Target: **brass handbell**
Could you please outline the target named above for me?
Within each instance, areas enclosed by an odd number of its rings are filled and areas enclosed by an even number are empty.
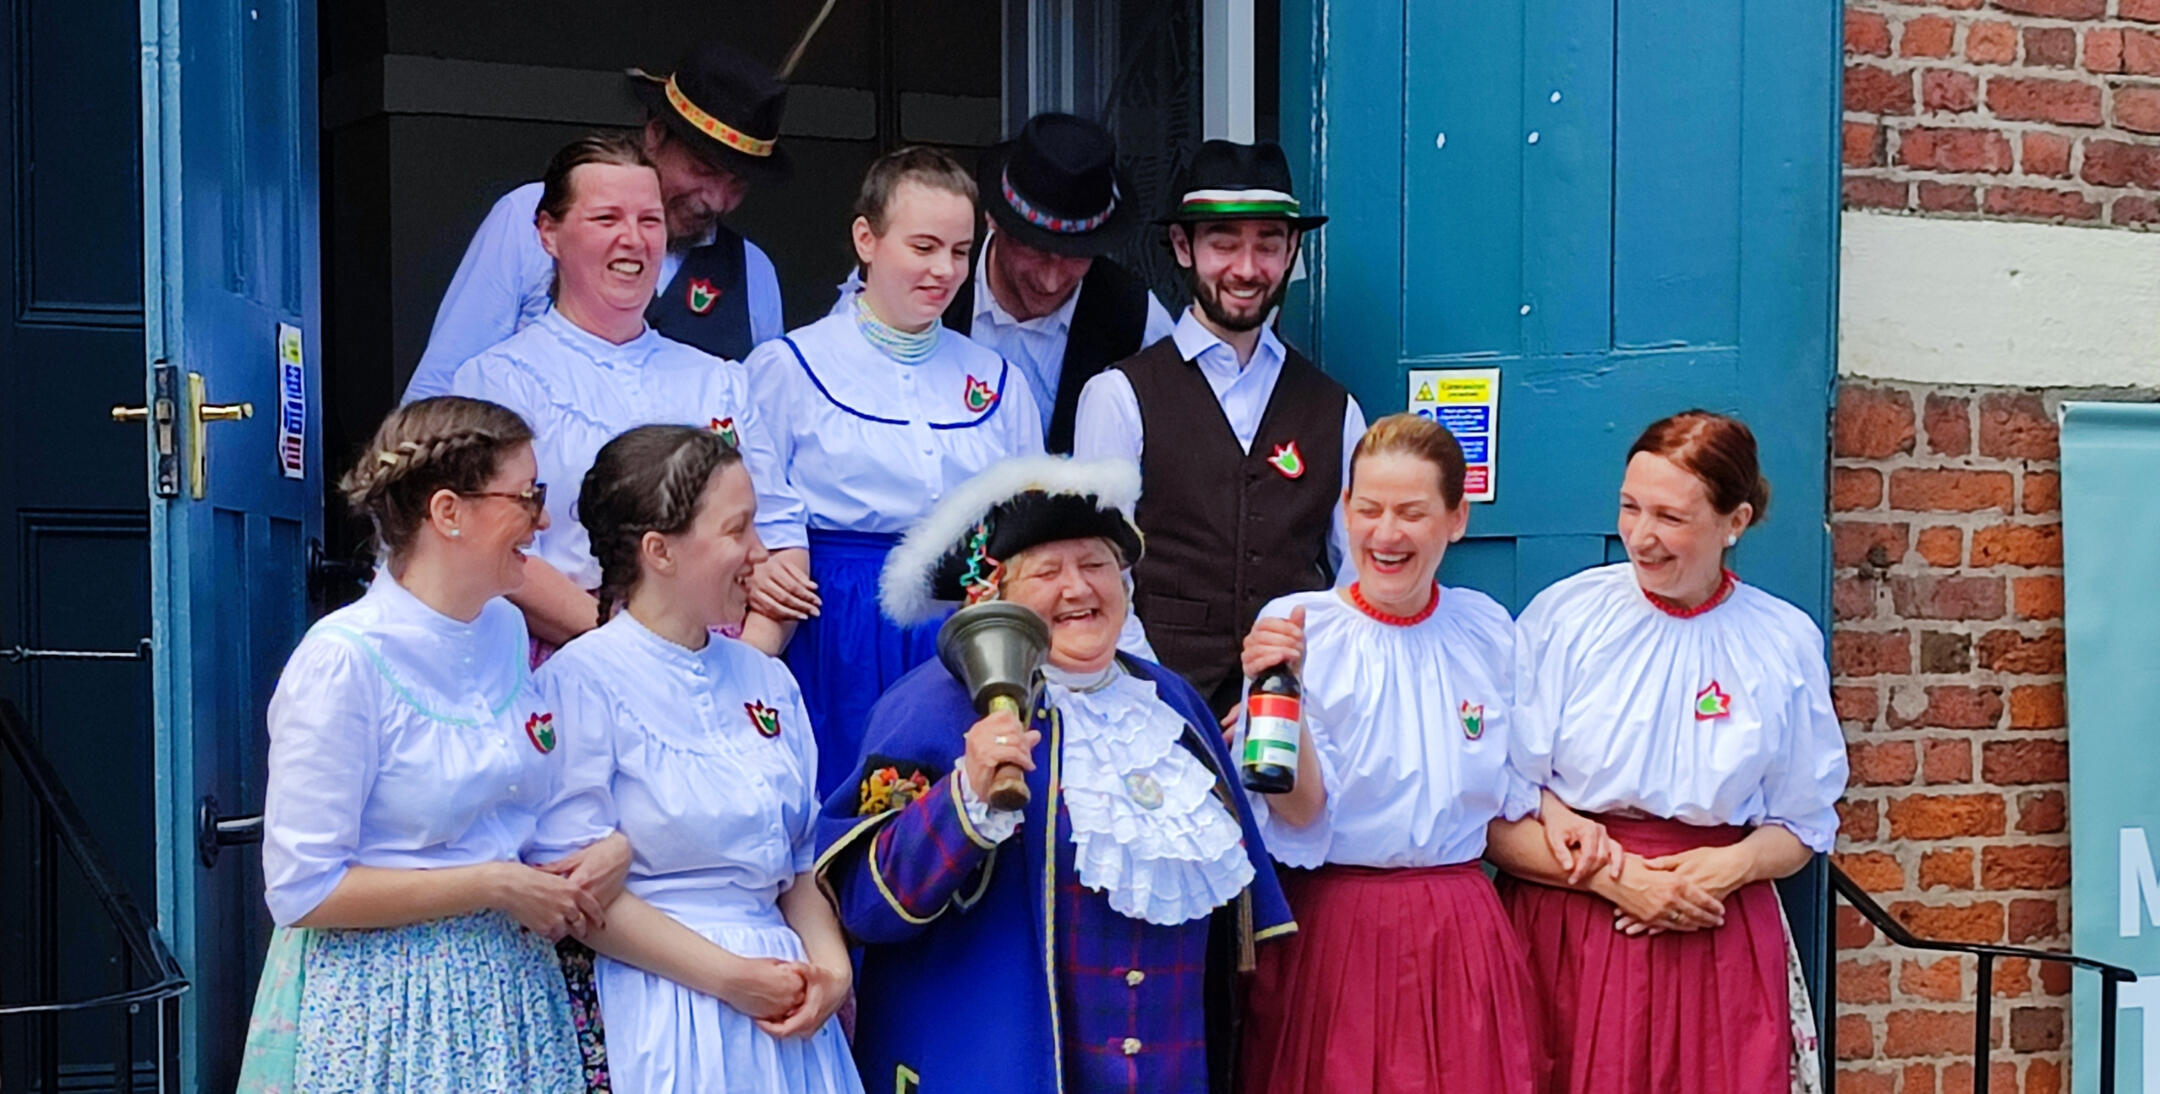
[[[1049,627],[1034,611],[1009,602],[990,601],[961,608],[942,625],[936,641],[940,661],[968,691],[976,711],[983,716],[1002,709],[1026,724],[1037,676],[1049,649]],[[1021,767],[1005,763],[997,769],[987,801],[995,809],[1017,811],[1027,806],[1030,796]]]

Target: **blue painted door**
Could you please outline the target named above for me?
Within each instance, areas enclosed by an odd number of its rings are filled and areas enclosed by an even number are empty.
[[[1516,611],[1553,579],[1624,556],[1615,536],[1617,492],[1627,446],[1649,421],[1692,406],[1736,413],[1755,428],[1775,494],[1768,523],[1746,538],[1734,565],[1747,578],[1828,621],[1825,486],[1833,358],[1840,6],[1828,0],[1621,0],[1597,5],[1554,0],[1288,0],[1284,6],[1282,131],[1300,176],[1332,219],[1309,245],[1310,282],[1286,321],[1375,416],[1404,409],[1411,368],[1498,367],[1501,377],[1496,501],[1475,507],[1467,541],[1449,550],[1442,579],[1485,589]],[[1806,944],[1820,943],[1821,881],[1805,876],[1786,895]],[[1823,946],[1812,945],[1819,985]]]
[[[155,398],[159,365],[170,366],[166,392],[175,402],[179,468],[152,503],[155,674],[160,760],[161,923],[195,988],[184,999],[182,1046],[185,1090],[231,1090],[267,929],[258,856],[252,847],[229,848],[209,866],[197,854],[198,815],[209,798],[226,814],[259,811],[265,777],[264,711],[281,665],[307,623],[305,546],[319,532],[322,485],[315,406],[281,407],[280,323],[299,330],[303,396],[320,391],[315,4],[306,0],[251,0],[247,3],[143,0],[144,203],[149,356]],[[284,457],[299,456],[300,477],[286,477]],[[281,427],[298,433],[297,449],[281,442]],[[250,404],[251,418],[226,408]],[[210,416],[198,433],[191,419]]]

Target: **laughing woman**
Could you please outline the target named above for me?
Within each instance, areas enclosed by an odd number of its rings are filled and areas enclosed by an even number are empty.
[[[1513,753],[1518,770],[1545,788],[1542,816],[1494,831],[1492,858],[1514,877],[1503,889],[1541,991],[1556,1057],[1555,1094],[1783,1094],[1814,1070],[1806,995],[1789,967],[1790,937],[1773,884],[1833,845],[1847,772],[1845,745],[1831,702],[1822,631],[1806,614],[1726,570],[1725,555],[1764,513],[1769,498],[1751,431],[1733,418],[1690,410],[1650,425],[1629,451],[1617,524],[1629,561],[1569,576],[1537,595],[1519,619]],[[1537,829],[1572,823],[1580,813],[1602,822],[1625,851],[1617,873],[1569,876]]]
[[[393,411],[342,485],[355,510],[372,519],[385,559],[364,597],[316,622],[291,656],[268,710],[270,749],[263,860],[269,909],[280,927],[306,927],[292,1089],[303,1091],[451,1092],[509,1090],[573,1094],[584,1089],[572,1020],[550,940],[597,927],[619,881],[523,866],[557,771],[557,736],[529,683],[524,620],[502,597],[522,587],[525,545],[548,523],[527,427],[514,413],[492,404],[445,395]]]
[[[1247,677],[1295,657],[1301,647],[1306,730],[1295,787],[1282,795],[1251,795],[1270,851],[1284,867],[1284,888],[1302,930],[1264,953],[1250,987],[1241,1088],[1252,1092],[1538,1094],[1546,1060],[1522,948],[1480,863],[1490,823],[1535,812],[1538,792],[1508,761],[1514,625],[1505,609],[1479,591],[1440,586],[1435,577],[1447,548],[1467,527],[1462,450],[1446,428],[1412,414],[1395,414],[1377,421],[1355,445],[1344,502],[1349,554],[1360,579],[1346,588],[1284,596],[1265,607],[1242,658]]]
[[[862,183],[852,237],[864,287],[845,309],[755,349],[746,362],[761,421],[771,428],[745,436],[745,454],[760,474],[760,530],[774,554],[758,571],[746,639],[785,658],[802,686],[824,765],[817,782],[821,794],[829,792],[854,763],[868,708],[892,681],[933,654],[936,623],[900,628],[881,617],[877,603],[878,573],[898,536],[962,482],[1004,457],[1042,452],[1041,419],[1022,373],[980,345],[944,330],[939,317],[969,270],[977,215],[974,181],[944,153],[905,147],[875,161]]]
[[[566,733],[565,792],[540,825],[544,851],[575,847],[620,828],[636,850],[625,895],[609,907],[609,922],[585,937],[598,953],[597,982],[613,1088],[643,1094],[738,1092],[745,1094],[859,1094],[861,1087],[834,1013],[848,992],[852,968],[833,908],[812,879],[816,746],[794,682],[783,664],[712,630],[741,623],[754,570],[768,557],[755,532],[753,487],[736,451],[706,429],[648,425],[629,431],[600,449],[578,502],[603,574],[601,600],[616,612],[606,624],[566,645],[539,673],[539,685]]]
[[[577,487],[602,444],[624,430],[651,422],[693,425],[738,438],[753,431],[742,367],[659,335],[646,324],[666,243],[665,211],[658,174],[635,141],[619,136],[591,136],[575,140],[558,151],[547,169],[537,212],[538,235],[556,270],[552,307],[532,324],[461,365],[450,380],[453,393],[502,403],[532,423],[541,476],[563,486],[550,509],[553,526],[537,536],[524,587],[511,598],[524,612],[536,645],[535,659],[597,624],[598,565],[590,551],[585,530],[571,514]]]

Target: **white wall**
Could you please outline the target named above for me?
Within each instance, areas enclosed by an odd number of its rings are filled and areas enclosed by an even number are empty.
[[[1842,215],[1839,365],[1840,375],[1916,382],[2056,387],[2160,386],[2160,233],[1997,221],[1926,218],[1854,211]]]

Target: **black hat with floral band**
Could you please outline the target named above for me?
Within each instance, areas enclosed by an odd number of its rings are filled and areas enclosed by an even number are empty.
[[[1324,215],[1306,214],[1294,194],[1290,169],[1281,147],[1272,140],[1246,145],[1219,139],[1206,141],[1193,160],[1179,176],[1172,211],[1157,222],[1165,225],[1227,220],[1255,219],[1282,220],[1299,230],[1315,229],[1328,221]]]
[[[725,43],[709,42],[695,48],[669,76],[658,76],[636,68],[626,70],[633,91],[647,109],[704,160],[749,181],[780,181],[792,174],[790,158],[777,144],[788,90],[767,68]]]

